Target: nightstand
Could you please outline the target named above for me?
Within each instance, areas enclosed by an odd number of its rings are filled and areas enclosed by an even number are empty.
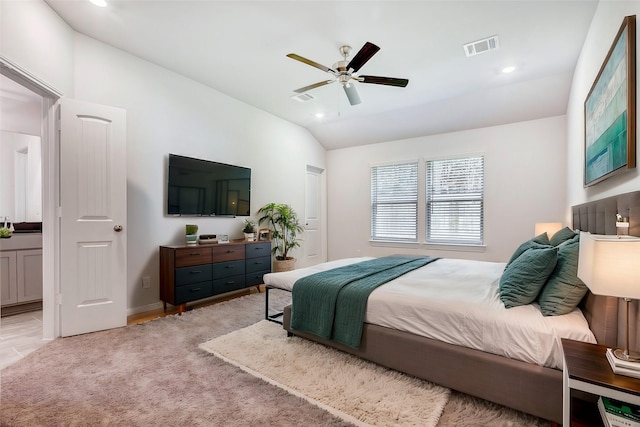
[[[563,384],[563,426],[603,426],[602,422],[595,403],[577,405],[577,400],[571,396],[573,390],[578,390],[592,395],[594,402],[600,395],[633,404],[640,405],[640,379],[614,374],[605,355],[607,347],[605,346],[565,339],[561,339],[564,355]]]

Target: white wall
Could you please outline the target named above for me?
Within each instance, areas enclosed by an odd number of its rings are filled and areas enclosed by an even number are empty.
[[[568,188],[567,195],[568,199],[566,217],[570,218],[570,206],[640,189],[640,169],[635,169],[616,175],[588,188],[583,188],[584,154],[584,101],[593,83],[621,25],[624,17],[628,15],[640,15],[640,1],[601,1],[595,14],[576,67],[567,112]],[[636,49],[640,48],[640,32],[636,29]],[[640,100],[640,85],[637,84],[636,101]],[[636,107],[636,123],[639,123],[640,109]],[[636,67],[636,79],[639,83],[640,67]],[[636,27],[640,24],[637,17]],[[639,152],[636,144],[636,153]]]
[[[11,61],[67,96],[73,97],[73,63],[74,59],[73,46],[73,31],[44,1],[36,0],[1,0],[0,5],[0,53]]]
[[[378,256],[396,253],[424,253],[434,256],[475,259],[493,261],[506,261],[521,242],[533,236],[535,222],[563,222],[566,203],[565,183],[566,151],[565,139],[566,131],[565,115],[550,118],[506,125],[376,144],[327,152],[328,178],[329,259],[358,256]],[[485,252],[474,252],[433,250],[423,245],[374,246],[369,243],[370,231],[370,164],[421,158],[432,158],[480,153],[485,156]]]
[[[166,159],[169,152],[252,167],[252,211],[269,202],[290,203],[304,218],[304,187],[306,166],[311,165],[325,169],[325,150],[306,130],[162,68],[74,32],[41,0],[6,1],[0,2],[0,54],[67,96],[84,101],[116,106],[127,110],[128,252],[128,307],[131,312],[152,308],[159,303],[158,246],[183,243],[185,223],[197,223],[200,227],[199,233],[227,233],[232,238],[241,236],[241,219],[167,217],[165,213]],[[142,289],[142,276],[151,276],[151,289]]]
[[[184,224],[193,223],[199,226],[199,234],[229,234],[230,238],[242,238],[242,218],[166,217],[166,164],[168,153],[172,153],[244,166],[252,168],[252,211],[271,201],[289,203],[304,217],[304,180],[307,163],[325,169],[325,150],[306,130],[227,96],[184,77],[77,33],[75,37],[75,97],[85,101],[121,107],[127,110],[128,252],[129,308],[144,307],[157,302],[159,296],[158,245],[184,243]],[[142,289],[142,276],[151,276],[151,289]]]

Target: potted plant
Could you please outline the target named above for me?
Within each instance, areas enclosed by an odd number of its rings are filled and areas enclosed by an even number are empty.
[[[267,227],[271,230],[272,247],[272,251],[274,255],[274,272],[293,270],[295,265],[295,258],[289,255],[290,250],[300,246],[300,241],[298,237],[304,230],[295,211],[289,205],[285,204],[268,203],[258,210],[259,219],[258,224],[266,223]]]
[[[244,219],[244,223],[243,230],[244,236],[247,241],[254,241],[255,239],[255,223],[253,220],[249,219]]]
[[[10,238],[12,235],[10,228],[0,227],[0,238]]]
[[[198,225],[187,224],[186,227],[186,244],[189,245],[196,245],[197,243],[197,237]]]

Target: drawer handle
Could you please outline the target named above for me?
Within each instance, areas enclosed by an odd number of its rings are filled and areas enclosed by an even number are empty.
[[[191,292],[197,292],[201,290],[201,288],[194,288],[189,291]]]
[[[230,269],[235,268],[235,267],[231,265],[228,265],[224,268]]]
[[[226,282],[226,285],[231,285],[235,284],[235,281],[230,281]]]
[[[232,250],[228,250],[227,253],[233,253],[236,251]]]
[[[203,272],[200,270],[194,270],[190,271],[190,274],[200,274]]]
[[[202,254],[198,253],[191,253],[188,255],[193,256],[198,256]]]

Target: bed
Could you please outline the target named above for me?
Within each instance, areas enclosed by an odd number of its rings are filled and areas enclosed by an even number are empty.
[[[354,348],[296,330],[291,328],[291,306],[285,307],[282,319],[284,328],[290,333],[325,344],[393,369],[557,423],[562,422],[562,390],[561,353],[558,337],[571,333],[572,326],[557,325],[550,329],[558,328],[556,337],[535,356],[537,339],[529,339],[530,330],[526,326],[509,327],[512,318],[498,319],[504,326],[491,333],[507,336],[507,341],[518,342],[531,341],[533,351],[492,345],[493,338],[486,335],[487,331],[475,327],[473,322],[465,324],[465,313],[455,313],[455,304],[446,305],[450,310],[448,321],[439,323],[452,323],[473,331],[463,343],[452,341],[447,330],[437,328],[431,335],[411,327],[412,320],[404,319],[404,324],[388,323],[394,311],[378,310],[378,314],[370,313],[371,307],[385,305],[391,294],[411,283],[433,276],[457,272],[460,276],[462,264],[474,264],[475,271],[487,281],[493,281],[506,264],[448,260],[443,259],[405,275],[399,286],[392,281],[376,289],[371,294],[359,348]],[[640,235],[640,192],[633,192],[572,207],[573,228],[597,234],[615,234],[615,214],[619,213],[630,218],[630,235]],[[571,315],[571,321],[586,326],[586,336],[568,336],[574,338],[614,346],[618,343],[618,311],[619,301],[615,298],[597,296],[587,293],[576,310]],[[266,288],[290,290],[296,277],[306,272],[293,272],[265,275]],[[349,259],[316,266],[310,270],[315,271],[355,262],[361,259]],[[535,304],[519,311],[536,311]],[[438,321],[427,318],[426,323],[438,325]],[[418,311],[431,311],[427,305]],[[503,306],[502,316],[513,309],[505,310]],[[464,288],[455,292],[465,293]],[[399,313],[407,311],[405,306]]]

